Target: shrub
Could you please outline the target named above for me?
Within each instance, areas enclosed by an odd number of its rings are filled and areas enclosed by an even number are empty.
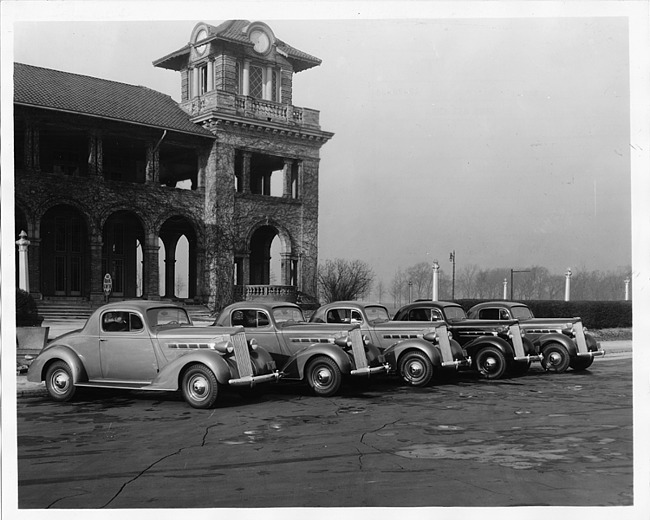
[[[32,296],[27,292],[21,289],[16,289],[16,326],[20,327],[33,326],[40,326],[43,320],[43,317],[39,316],[36,304]]]

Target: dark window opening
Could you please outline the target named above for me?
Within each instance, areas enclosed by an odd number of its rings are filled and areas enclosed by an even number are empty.
[[[137,183],[144,183],[146,172],[146,147],[144,144],[123,138],[111,137],[105,137],[102,142],[103,150],[103,165],[104,175],[107,180],[118,181],[123,181]]]
[[[164,142],[159,151],[159,179],[160,183],[169,187],[174,187],[179,189],[194,190],[198,188],[198,157],[195,150],[171,145],[165,145]]]
[[[89,147],[87,135],[73,129],[43,125],[39,130],[40,166],[42,171],[49,173],[79,177],[88,175]]]
[[[271,196],[282,196],[284,163],[284,158],[270,156],[259,154],[253,154],[251,158],[250,185],[251,193]]]

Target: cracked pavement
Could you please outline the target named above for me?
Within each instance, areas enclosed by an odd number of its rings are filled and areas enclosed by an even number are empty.
[[[43,509],[334,507],[449,506],[624,506],[632,504],[632,363],[630,357],[598,361],[585,373],[548,374],[534,369],[524,377],[488,382],[468,374],[441,381],[428,388],[408,388],[389,378],[355,381],[333,398],[317,398],[301,385],[276,385],[254,402],[235,394],[225,394],[221,406],[212,410],[194,410],[175,395],[142,392],[86,391],[72,403],[58,404],[41,395],[18,399],[18,508]]]

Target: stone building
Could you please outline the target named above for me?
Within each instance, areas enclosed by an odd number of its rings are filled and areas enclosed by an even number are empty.
[[[153,62],[154,66],[179,71],[181,103],[151,89],[17,63],[14,70],[16,239],[23,229],[29,240],[29,291],[38,298],[87,299],[95,303],[103,300],[104,275],[111,274],[112,298],[178,298],[178,286],[185,286],[184,298],[220,307],[236,299],[270,298],[287,299],[316,296],[319,150],[334,134],[321,130],[317,110],[292,105],[292,75],[319,65],[320,60],[286,44],[265,23],[234,20],[215,26],[197,23],[186,46]],[[280,270],[279,280],[271,277],[271,244],[275,242]],[[181,284],[176,273],[184,266]]]

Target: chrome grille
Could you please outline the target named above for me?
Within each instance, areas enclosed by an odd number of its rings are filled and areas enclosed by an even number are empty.
[[[356,367],[358,369],[360,369],[368,367],[368,363],[366,355],[361,331],[359,328],[352,329],[349,334],[349,337],[352,343],[352,350]]]
[[[240,378],[254,375],[253,374],[252,365],[245,333],[243,332],[238,332],[232,336],[232,340],[234,347],[234,351]]]
[[[509,327],[516,358],[522,358],[526,356],[523,345],[520,326],[518,324],[514,324]]]
[[[449,338],[448,331],[446,325],[443,325],[436,327],[436,330],[438,338],[438,343],[442,356],[443,364],[453,362],[453,354],[451,348],[451,344]]]
[[[577,321],[577,322],[573,324],[573,330],[575,335],[575,339],[578,349],[578,353],[586,353],[588,352],[583,325],[581,321]]]

